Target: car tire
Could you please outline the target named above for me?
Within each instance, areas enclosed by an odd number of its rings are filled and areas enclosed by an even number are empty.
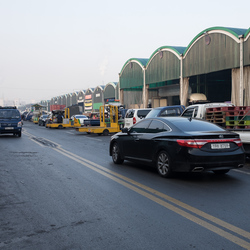
[[[16,134],[18,135],[16,136],[21,137],[22,133],[20,132]]]
[[[58,129],[62,129],[63,127],[64,126],[60,125],[59,124]]]
[[[108,136],[109,132],[108,128],[107,130],[106,128],[103,132],[104,137],[105,136]]]
[[[113,143],[112,148],[112,159],[115,164],[122,164],[124,160],[123,160],[121,156],[120,149],[117,143],[115,143],[117,142]]]
[[[171,177],[172,176],[171,161],[169,156],[167,152],[163,150],[158,153],[156,161],[156,167],[158,172],[162,177],[167,178]]]
[[[228,169],[226,170],[216,170],[212,171],[215,173],[213,174],[219,175],[223,175],[229,172],[231,170]]]

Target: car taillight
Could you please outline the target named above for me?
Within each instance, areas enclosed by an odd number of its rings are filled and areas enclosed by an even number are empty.
[[[205,141],[203,142],[200,141],[198,145],[196,140],[188,139],[178,139],[177,142],[180,146],[195,148],[200,148],[206,143]]]
[[[182,146],[194,148],[200,148],[204,146],[205,144],[210,143],[223,143],[234,142],[237,146],[241,147],[242,146],[242,142],[240,138],[236,138],[232,139],[195,139],[197,140],[191,139],[178,139],[177,142],[180,146]]]
[[[133,118],[133,124],[137,123],[136,122],[136,118],[134,116]]]
[[[243,144],[241,140],[242,139],[233,139],[235,140],[232,142],[236,143],[240,148]]]

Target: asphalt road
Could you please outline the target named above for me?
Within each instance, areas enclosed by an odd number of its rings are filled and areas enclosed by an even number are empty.
[[[4,135],[0,136],[0,249],[137,249],[234,249],[250,249],[250,221],[249,217],[250,207],[250,173],[249,164],[240,170],[234,170],[223,176],[216,176],[212,173],[197,174],[179,174],[171,179],[161,178],[154,169],[140,165],[126,162],[122,165],[114,165],[108,153],[110,136],[89,135],[77,132],[73,129],[48,129],[25,121],[21,138]]]

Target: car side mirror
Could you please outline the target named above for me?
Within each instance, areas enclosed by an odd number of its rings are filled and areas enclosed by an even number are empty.
[[[126,128],[122,128],[122,133],[126,133],[129,134],[129,130],[126,126]]]

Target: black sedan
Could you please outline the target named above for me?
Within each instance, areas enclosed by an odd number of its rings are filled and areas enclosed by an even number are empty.
[[[136,124],[129,129],[125,128],[120,132],[111,137],[109,152],[115,164],[121,164],[125,160],[138,161],[155,166],[162,177],[170,177],[173,172],[195,172],[212,171],[217,174],[225,174],[231,169],[243,167],[245,160],[245,153],[240,139],[238,134],[226,130],[212,123],[206,121],[181,117],[173,117],[163,118],[163,117],[145,119]]]

